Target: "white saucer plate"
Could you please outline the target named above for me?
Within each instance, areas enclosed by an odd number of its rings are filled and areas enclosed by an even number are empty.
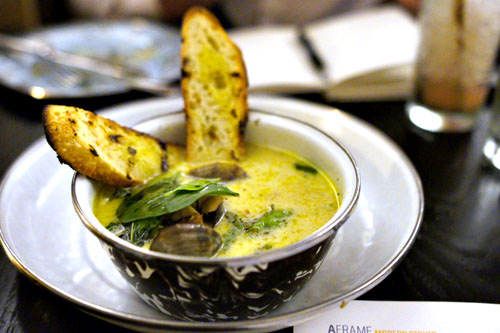
[[[145,304],[119,275],[97,240],[82,224],[73,209],[70,190],[73,171],[68,167],[59,163],[55,154],[43,138],[34,143],[13,164],[4,178],[0,190],[0,238],[11,260],[20,270],[51,291],[76,304],[88,313],[122,326],[139,330],[202,331],[269,331],[301,323],[328,309],[355,298],[368,291],[390,274],[413,244],[421,222],[423,211],[423,192],[419,177],[411,163],[398,146],[377,129],[352,116],[332,108],[293,99],[269,96],[251,96],[249,100],[250,108],[295,118],[311,124],[333,136],[351,152],[359,166],[361,177],[361,193],[357,208],[353,215],[340,230],[325,261],[311,281],[291,301],[268,316],[255,320],[207,323],[181,321],[164,315]],[[183,106],[182,98],[163,98],[130,103],[103,110],[100,114],[126,125],[131,126],[151,117],[181,110]]]

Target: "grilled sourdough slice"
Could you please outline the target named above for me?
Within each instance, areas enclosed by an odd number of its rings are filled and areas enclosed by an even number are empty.
[[[43,112],[43,122],[45,134],[48,142],[58,155],[61,162],[67,164],[77,171],[101,182],[120,187],[126,187],[143,183],[151,177],[165,170],[167,166],[167,153],[164,144],[156,139],[140,132],[121,126],[113,121],[97,115],[92,112],[73,107],[54,105],[48,105]]]
[[[217,19],[206,9],[199,7],[193,7],[184,16],[181,33],[182,39],[181,51],[182,65],[182,78],[181,83],[185,106],[187,137],[186,142],[187,158],[188,162],[203,162],[221,160],[236,161],[245,155],[243,136],[248,114],[247,93],[247,76],[241,52],[238,48],[230,39]]]

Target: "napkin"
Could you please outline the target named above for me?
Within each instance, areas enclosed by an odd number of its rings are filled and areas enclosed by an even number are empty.
[[[453,333],[468,333],[472,332],[491,333],[500,333],[500,304],[445,302],[421,302],[409,301],[405,302],[385,301],[355,301],[345,303],[343,307],[331,308],[319,316],[294,327],[294,333],[324,332],[333,333]]]
[[[412,87],[412,75],[419,35],[417,22],[401,7],[392,5],[371,8],[310,23],[302,28],[310,43],[324,64],[324,70],[320,73],[310,60],[308,53],[298,40],[298,28],[291,25],[270,25],[248,28],[242,28],[230,31],[231,38],[241,49],[246,63],[249,79],[249,87],[254,91],[297,92],[323,92],[328,99],[337,100],[400,99],[408,96]]]

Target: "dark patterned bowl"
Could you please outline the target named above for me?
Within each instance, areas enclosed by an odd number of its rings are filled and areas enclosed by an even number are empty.
[[[106,230],[95,217],[92,210],[93,200],[98,184],[80,174],[75,174],[72,185],[73,202],[77,213],[87,228],[97,236],[116,267],[143,300],[163,313],[180,319],[200,321],[214,321],[248,319],[261,317],[291,299],[318,269],[330,247],[337,231],[353,212],[360,192],[360,180],[358,170],[352,157],[340,144],[320,130],[295,120],[259,111],[251,111],[245,137],[250,142],[267,144],[294,152],[311,161],[329,175],[336,184],[341,198],[341,205],[335,215],[313,234],[296,243],[283,248],[245,257],[212,259],[165,254],[139,248],[115,236]],[[149,120],[139,125],[137,129],[168,141],[181,143],[184,139],[184,114],[177,112]]]

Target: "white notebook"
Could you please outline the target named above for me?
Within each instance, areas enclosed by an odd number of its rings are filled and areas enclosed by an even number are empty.
[[[244,28],[230,31],[231,38],[242,50],[249,77],[249,86],[252,91],[291,92],[323,92],[329,100],[364,100],[397,99],[406,98],[411,92],[413,68],[419,36],[417,22],[402,8],[395,6],[381,6],[367,9],[311,23],[302,28],[325,67],[321,74],[313,65],[306,50],[298,41],[298,27],[284,25]]]

